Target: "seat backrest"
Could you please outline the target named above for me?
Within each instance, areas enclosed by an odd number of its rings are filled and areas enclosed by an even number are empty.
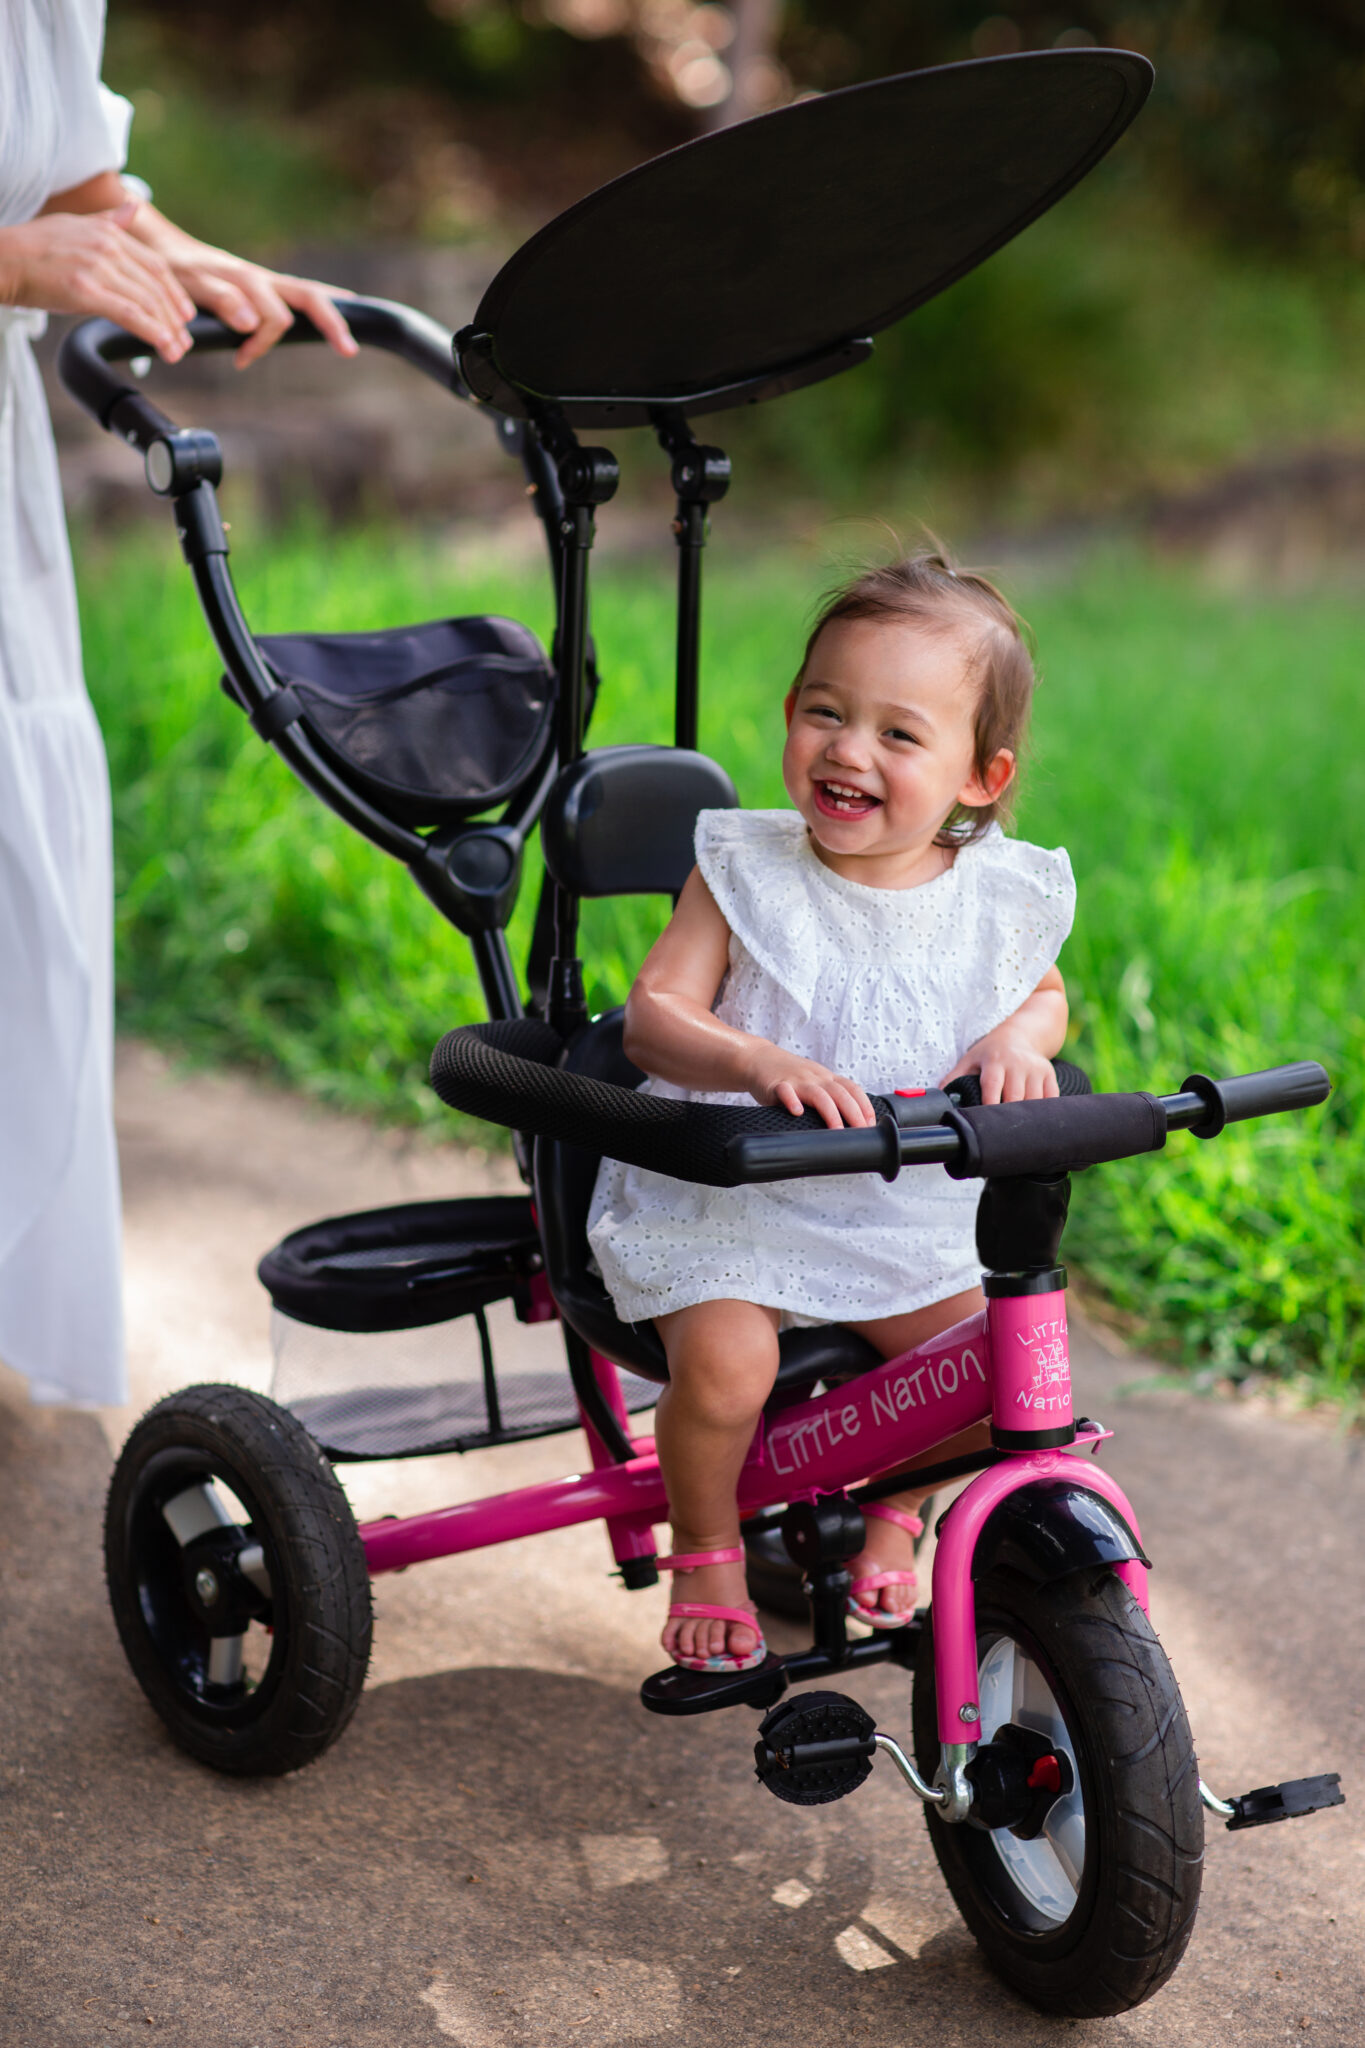
[[[647,893],[677,895],[694,863],[693,838],[700,809],[739,807],[733,782],[719,765],[700,753],[666,747],[635,745],[592,750],[563,771],[548,797],[541,819],[541,837],[547,868],[560,885],[583,899]]]

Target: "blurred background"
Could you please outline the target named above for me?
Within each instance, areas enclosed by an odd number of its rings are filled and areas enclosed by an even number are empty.
[[[501,261],[537,226],[611,176],[719,124],[885,73],[1010,52],[1097,44],[1142,50],[1158,69],[1151,103],[1106,163],[1018,240],[879,341],[871,363],[812,391],[705,427],[734,457],[737,480],[715,519],[702,735],[752,802],[779,802],[780,701],[816,596],[837,569],[931,526],[963,556],[996,565],[1038,632],[1043,682],[1020,829],[1072,850],[1083,906],[1064,964],[1075,1002],[1074,1050],[1102,1085],[1172,1087],[1185,1075],[1320,1056],[1340,1085],[1326,1113],[1131,1168],[1085,1177],[1074,1240],[1101,1313],[1215,1378],[1258,1384],[1273,1375],[1353,1401],[1365,1375],[1361,1128],[1365,601],[1365,7],[1357,0],[1104,0],[990,13],[952,0],[387,0],[111,1],[105,77],[136,106],[131,162],[175,220],[229,247],[465,322]],[[478,1010],[466,954],[403,877],[302,796],[213,688],[214,668],[172,540],[129,452],[83,422],[53,389],[85,611],[88,671],[110,745],[118,826],[120,1003],[125,1027],[198,1057],[248,1063],[332,1102],[448,1130],[423,1081],[434,1037]],[[551,602],[520,480],[481,420],[388,360],[346,364],[286,350],[243,379],[218,357],[154,378],[172,412],[223,437],[236,570],[260,628],[356,628],[449,612],[501,609],[546,630]],[[638,432],[617,439],[626,481],[602,519],[596,626],[606,677],[597,740],[667,738],[671,499],[659,451]],[[587,940],[595,1003],[621,1000],[658,916],[599,907]]]

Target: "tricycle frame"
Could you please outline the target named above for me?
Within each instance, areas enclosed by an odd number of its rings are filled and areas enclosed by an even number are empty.
[[[738,1506],[745,1518],[782,1504],[840,1494],[859,1483],[895,1472],[996,1413],[1033,1425],[996,1432],[1013,1440],[998,1462],[972,1479],[941,1522],[932,1585],[939,1735],[945,1747],[972,1743],[980,1720],[972,1566],[979,1540],[993,1511],[1019,1489],[1059,1479],[1084,1488],[1116,1514],[1131,1551],[1113,1566],[1145,1611],[1148,1585],[1137,1518],[1122,1489],[1107,1472],[1061,1448],[1078,1440],[1072,1409],[1064,1291],[1052,1286],[1044,1293],[993,1296],[985,1308],[947,1331],[872,1370],[761,1420],[741,1475]],[[635,1563],[634,1584],[653,1580],[654,1528],[669,1516],[664,1484],[652,1438],[634,1438],[629,1461],[610,1462],[585,1417],[595,1469],[471,1502],[363,1525],[360,1533],[372,1575],[597,1519],[605,1520],[617,1564]],[[594,1375],[621,1423],[626,1419],[613,1364],[594,1352]],[[1093,1450],[1104,1433],[1087,1424],[1079,1440]]]

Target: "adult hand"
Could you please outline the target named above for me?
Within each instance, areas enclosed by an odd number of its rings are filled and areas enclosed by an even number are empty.
[[[139,205],[130,202],[111,209],[88,212],[48,212],[20,225],[0,229],[0,303],[52,312],[104,316],[135,333],[168,362],[179,361],[191,344],[186,324],[195,311],[194,302],[163,257],[134,238],[128,229]]]
[[[149,206],[139,206],[129,232],[157,255],[198,307],[214,314],[234,331],[249,335],[234,357],[237,368],[245,368],[265,354],[293,324],[295,312],[304,312],[339,355],[354,356],[359,350],[333,297],[348,295],[321,283],[273,271],[192,237]]]
[[[780,1105],[799,1117],[807,1107],[814,1109],[830,1128],[871,1126],[876,1120],[866,1093],[856,1082],[834,1073],[822,1065],[761,1041],[748,1069],[745,1085],[758,1103],[767,1106]]]

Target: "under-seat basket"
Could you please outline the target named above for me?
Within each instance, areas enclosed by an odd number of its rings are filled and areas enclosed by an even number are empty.
[[[471,616],[365,633],[262,636],[256,644],[288,698],[285,705],[346,780],[395,820],[413,826],[459,823],[512,797],[538,769],[551,744],[556,690],[554,670],[536,636],[518,622],[495,616]]]
[[[522,1338],[516,1349],[541,1353],[534,1366],[498,1370],[486,1309],[508,1301],[522,1324],[553,1320],[553,1305],[543,1281],[540,1244],[528,1197],[516,1195],[415,1203],[326,1219],[293,1232],[261,1260],[258,1272],[272,1299],[273,1398],[297,1416],[332,1459],[342,1462],[462,1451],[555,1433],[579,1426],[579,1413],[557,1332]],[[621,1389],[630,1413],[653,1406],[659,1387],[622,1371]]]

